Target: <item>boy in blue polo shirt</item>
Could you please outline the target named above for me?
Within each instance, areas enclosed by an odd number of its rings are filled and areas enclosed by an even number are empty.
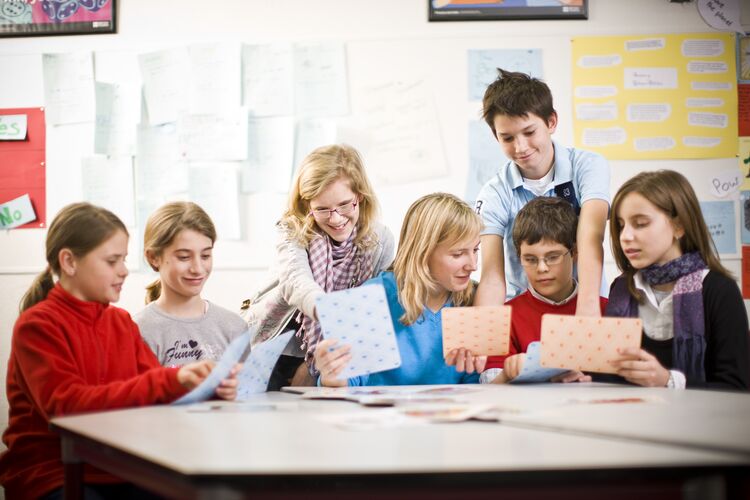
[[[599,154],[566,147],[554,142],[551,137],[556,128],[558,119],[549,88],[544,82],[525,74],[499,69],[500,76],[486,90],[483,100],[483,117],[492,130],[506,156],[510,159],[482,189],[477,197],[476,208],[486,226],[481,237],[481,279],[473,305],[499,305],[527,290],[526,276],[512,245],[513,224],[517,213],[528,201],[539,196],[559,196],[570,202],[580,215],[577,233],[579,298],[576,310],[577,315],[600,316],[599,295],[607,292],[602,279],[603,251],[602,245],[609,208],[609,165]]]

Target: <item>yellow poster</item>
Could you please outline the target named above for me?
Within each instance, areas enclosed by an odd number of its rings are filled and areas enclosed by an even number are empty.
[[[599,37],[577,37],[572,40],[574,129],[576,147],[598,152],[611,159],[658,159],[735,157],[738,151],[737,122],[737,77],[735,55],[735,35],[731,33],[702,33]]]

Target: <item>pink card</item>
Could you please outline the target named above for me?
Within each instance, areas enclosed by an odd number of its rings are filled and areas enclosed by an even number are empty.
[[[475,355],[503,355],[508,353],[509,345],[511,306],[477,306],[475,307],[447,307],[442,309],[443,348],[444,356],[453,349],[464,348],[470,351]]]
[[[602,373],[615,373],[616,371],[609,361],[618,358],[617,348],[640,347],[642,327],[641,319],[634,318],[601,318],[546,314],[542,317],[541,336],[541,351],[540,362],[541,366]]]

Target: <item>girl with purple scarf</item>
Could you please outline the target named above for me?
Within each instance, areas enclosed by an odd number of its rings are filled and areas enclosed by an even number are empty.
[[[725,389],[748,389],[748,321],[742,297],[736,283],[730,274],[721,264],[701,212],[700,206],[694,191],[684,176],[674,171],[662,170],[655,172],[643,172],[624,183],[613,200],[610,233],[613,256],[622,274],[612,283],[606,315],[620,317],[640,317],[643,322],[642,348],[622,350],[620,358],[610,362],[617,367],[619,376],[636,385],[677,388],[694,387]]]

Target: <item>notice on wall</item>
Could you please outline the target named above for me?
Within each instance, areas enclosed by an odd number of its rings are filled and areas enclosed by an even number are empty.
[[[45,108],[15,108],[13,109],[0,109],[0,124],[6,124],[14,135],[23,135],[23,139],[0,140],[0,201],[0,205],[8,208],[8,218],[3,225],[4,228],[45,228],[46,206],[46,168],[45,163],[46,147]],[[18,200],[23,197],[28,200],[34,215],[33,219],[28,217],[29,211],[27,205],[22,211]]]
[[[580,37],[573,39],[573,79],[574,129],[576,146],[601,153],[610,159],[657,159],[734,157],[736,153],[737,109],[737,93],[735,47],[735,35],[731,33],[700,33],[696,34],[666,34],[638,36]]]

